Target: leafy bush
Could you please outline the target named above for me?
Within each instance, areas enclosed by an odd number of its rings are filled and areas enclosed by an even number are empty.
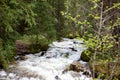
[[[15,51],[13,46],[9,45],[8,45],[5,50],[1,50],[0,54],[0,58],[1,66],[6,69],[8,68],[8,65],[9,63],[14,61],[15,52],[13,51]]]

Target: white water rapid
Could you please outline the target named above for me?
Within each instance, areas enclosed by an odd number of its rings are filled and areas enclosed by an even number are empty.
[[[10,69],[12,70],[5,72],[4,70],[0,71],[0,80],[92,80],[92,77],[88,76],[90,75],[85,75],[83,71],[79,71],[79,72],[72,70],[69,69],[70,64],[74,61],[76,61],[83,65],[87,65],[87,62],[84,62],[80,60],[80,57],[81,53],[85,48],[83,47],[83,43],[82,41],[70,39],[65,38],[60,42],[54,42],[48,46],[50,46],[50,48],[44,53],[45,54],[41,56],[42,52],[35,54],[31,54],[25,55],[26,60],[18,60],[17,59],[16,64],[10,66]],[[85,70],[90,74],[90,70],[89,68]]]

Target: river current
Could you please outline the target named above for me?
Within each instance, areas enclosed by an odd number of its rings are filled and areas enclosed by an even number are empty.
[[[25,58],[25,60],[17,60],[15,64],[9,66],[10,68],[11,69],[7,71],[1,70],[0,73],[0,80],[92,80],[92,77],[88,75],[82,74],[84,73],[83,71],[79,71],[79,72],[73,70],[69,70],[69,68],[70,64],[74,62],[74,61],[78,62],[83,65],[87,65],[88,63],[81,60],[80,59],[81,52],[85,50],[85,49],[83,41],[81,41],[74,39],[70,39],[64,38],[62,41],[58,42],[59,41],[53,42],[53,43],[49,45],[49,49],[43,54],[43,52],[38,53],[34,54],[28,54],[24,56]],[[88,74],[91,74],[89,67],[86,71],[90,73]]]

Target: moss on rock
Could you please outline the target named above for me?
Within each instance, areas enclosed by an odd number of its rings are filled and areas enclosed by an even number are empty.
[[[90,61],[90,57],[84,52],[86,51],[82,52],[81,57],[80,59],[86,62],[89,62]]]

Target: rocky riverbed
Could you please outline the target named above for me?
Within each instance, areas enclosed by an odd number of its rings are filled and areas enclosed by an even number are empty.
[[[48,46],[50,46],[48,50],[46,52],[42,52],[34,54],[28,54],[24,56],[17,56],[16,59],[17,59],[15,63],[15,64],[9,66],[9,70],[6,71],[2,70],[0,72],[0,80],[92,80],[91,73],[89,68],[89,64],[88,63],[81,60],[80,57],[81,54],[84,49],[85,51],[85,47],[83,46],[83,42],[78,40],[68,39],[64,38],[61,42],[53,42],[53,43]]]

